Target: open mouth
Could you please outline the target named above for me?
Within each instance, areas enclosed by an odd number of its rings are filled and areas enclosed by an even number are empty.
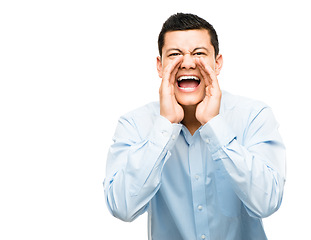
[[[200,84],[200,79],[198,77],[194,76],[182,76],[177,79],[177,83],[180,90],[187,92],[191,92],[195,90]]]

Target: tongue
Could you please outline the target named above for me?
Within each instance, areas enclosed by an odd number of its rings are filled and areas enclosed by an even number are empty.
[[[194,80],[188,79],[187,80],[183,80],[180,82],[179,83],[179,87],[184,88],[193,88],[197,87],[199,83],[197,83],[199,82]]]

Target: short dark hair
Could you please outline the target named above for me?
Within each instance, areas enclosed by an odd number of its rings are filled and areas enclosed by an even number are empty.
[[[164,23],[158,38],[158,47],[160,56],[162,57],[162,49],[164,45],[164,41],[165,33],[173,31],[188,30],[200,29],[204,29],[208,30],[211,39],[211,43],[214,48],[215,53],[215,57],[218,55],[219,51],[219,46],[218,37],[216,32],[213,26],[205,20],[201,18],[196,15],[192,14],[181,13],[177,13],[169,17]]]

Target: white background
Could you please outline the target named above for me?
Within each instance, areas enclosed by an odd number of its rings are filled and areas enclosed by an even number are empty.
[[[0,161],[0,239],[6,240],[17,239],[90,239],[94,240],[113,239],[147,239],[146,214],[131,223],[124,223],[110,215],[105,204],[102,185],[105,175],[106,154],[119,116],[148,102],[158,100],[159,79],[156,72],[157,38],[162,24],[170,15],[180,11],[195,13],[212,23],[218,32],[221,52],[224,58],[224,66],[219,79],[222,88],[231,92],[264,101],[272,107],[281,126],[280,130],[287,147],[287,181],[283,203],[279,211],[263,221],[270,240],[289,239],[311,239],[309,217],[311,213],[310,174],[310,103],[310,60],[311,48],[309,2],[300,0],[292,1],[214,1],[183,1],[177,0],[137,1],[61,0],[47,1],[31,0],[27,1],[5,0],[0,2]]]

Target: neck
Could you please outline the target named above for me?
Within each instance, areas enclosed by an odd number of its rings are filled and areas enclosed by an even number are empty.
[[[196,108],[197,106],[195,105],[193,106],[182,106],[184,111],[184,119],[182,120],[182,124],[186,126],[190,133],[193,135],[197,129],[201,126],[201,123],[197,120],[195,116]]]

